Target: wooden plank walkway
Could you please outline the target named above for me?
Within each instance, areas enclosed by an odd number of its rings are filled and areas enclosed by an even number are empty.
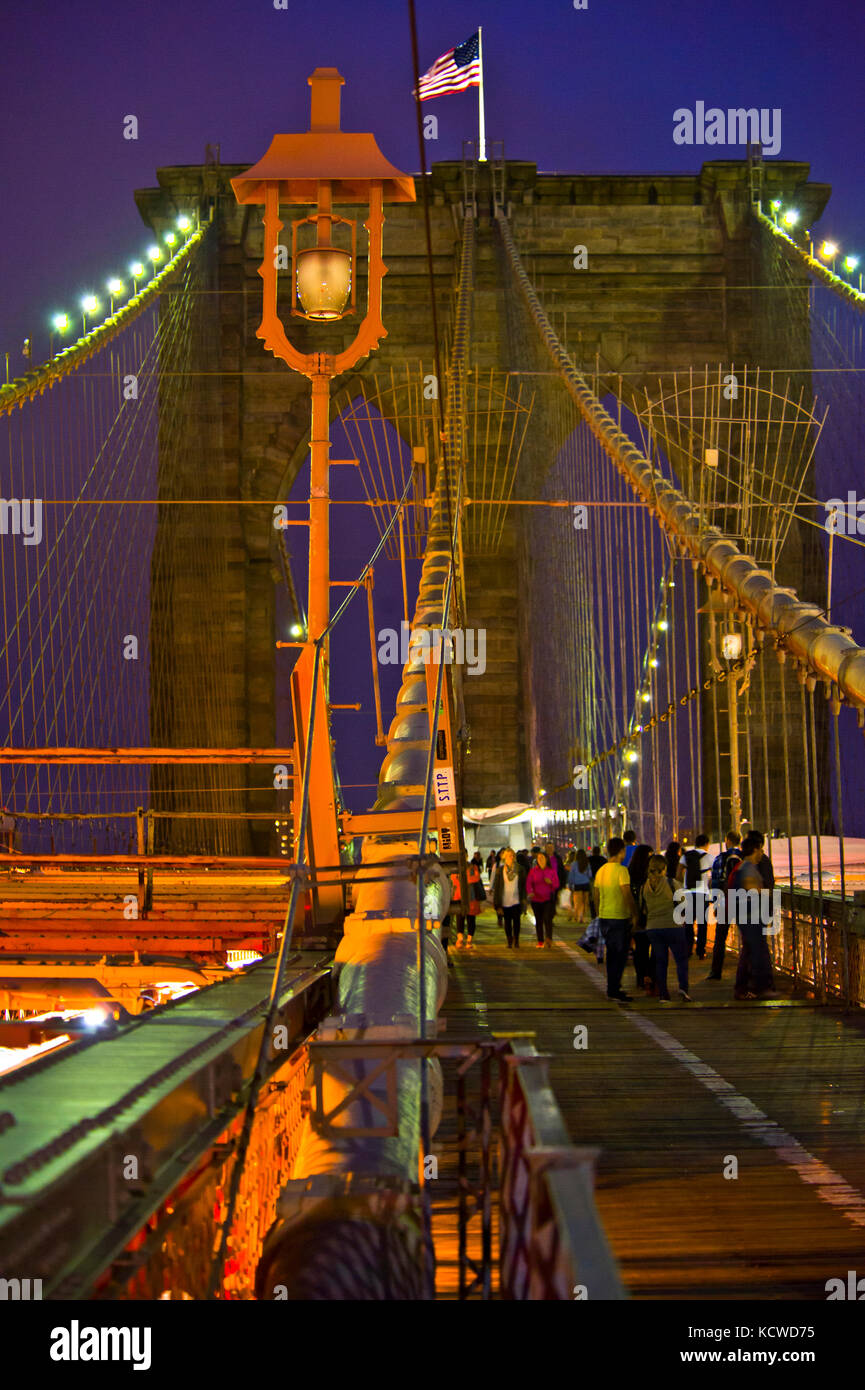
[[[657,1299],[826,1299],[825,1281],[865,1267],[865,1016],[785,995],[775,1002],[739,1003],[732,1001],[733,961],[729,953],[724,982],[707,983],[708,962],[690,958],[692,1005],[664,1004],[636,993],[631,963],[623,987],[635,996],[632,1005],[606,1002],[602,969],[575,946],[575,925],[557,918],[553,951],[538,951],[530,926],[518,952],[508,950],[491,910],[480,917],[474,950],[451,951],[450,990],[443,1010],[449,1035],[534,1030],[537,1050],[551,1054],[550,1078],[574,1144],[601,1146],[596,1192],[599,1211],[631,1297]],[[575,1025],[588,1028],[586,1050],[574,1049]],[[448,1124],[440,1135],[447,1151]]]

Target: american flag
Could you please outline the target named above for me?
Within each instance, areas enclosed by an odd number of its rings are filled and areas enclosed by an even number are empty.
[[[420,101],[464,90],[472,86],[481,86],[480,48],[479,33],[475,32],[470,38],[438,58],[431,68],[420,78],[419,87]]]

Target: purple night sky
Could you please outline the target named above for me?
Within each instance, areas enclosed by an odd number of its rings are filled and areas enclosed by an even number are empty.
[[[222,162],[252,162],[264,152],[274,131],[307,129],[309,73],[318,65],[336,65],[344,76],[343,123],[346,129],[373,129],[386,156],[411,173],[418,165],[407,5],[394,0],[332,1],[325,9],[291,0],[287,9],[275,9],[272,0],[151,1],[145,6],[45,0],[5,6],[0,72],[3,107],[0,142],[5,194],[0,215],[0,347],[13,350],[13,375],[25,366],[17,353],[23,336],[33,336],[36,355],[44,355],[49,316],[122,270],[148,243],[132,197],[134,188],[153,185],[157,166],[202,162],[206,142],[220,143]],[[507,156],[535,160],[541,169],[592,172],[686,172],[698,169],[704,157],[737,157],[729,147],[684,147],[673,144],[673,111],[701,100],[708,105],[782,109],[781,157],[810,161],[813,178],[833,184],[834,194],[819,230],[849,250],[865,252],[865,189],[858,155],[862,136],[861,59],[865,46],[865,11],[846,0],[824,0],[818,11],[795,0],[731,0],[720,6],[688,6],[655,0],[625,6],[597,0],[577,11],[570,0],[479,0],[474,4],[418,1],[421,67],[483,25],[488,136],[503,139]],[[427,159],[460,157],[462,138],[477,136],[475,90],[427,104],[439,119],[439,140],[428,144]],[[138,117],[139,140],[123,139],[123,117]]]

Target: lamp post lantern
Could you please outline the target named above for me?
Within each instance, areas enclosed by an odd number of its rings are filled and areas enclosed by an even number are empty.
[[[341,74],[334,68],[317,68],[308,80],[312,92],[309,132],[275,135],[265,156],[243,174],[230,180],[238,203],[263,205],[262,318],[257,333],[265,348],[311,381],[308,635],[295,672],[295,772],[296,786],[311,708],[315,647],[329,623],[329,424],[331,379],[350,369],[376,348],[386,333],[382,320],[382,283],[386,270],[382,259],[383,203],[415,201],[414,180],[385,160],[372,134],[343,132],[340,127]],[[277,306],[278,272],[290,270],[290,313],[313,324],[335,322],[356,312],[357,220],[334,213],[334,206],[366,205],[368,244],[366,313],[352,342],[339,353],[299,351],[289,340]],[[316,795],[310,806],[311,862],[334,865],[340,858],[326,701],[327,645],[321,655],[316,701],[323,717],[316,720],[312,748],[312,782]],[[320,889],[317,904],[324,920],[331,920],[342,911],[342,888]],[[280,246],[280,206],[314,208],[291,223],[291,249]]]

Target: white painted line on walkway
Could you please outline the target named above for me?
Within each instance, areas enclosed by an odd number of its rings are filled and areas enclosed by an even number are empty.
[[[631,1010],[619,1010],[621,1015],[666,1051],[688,1071],[732,1113],[750,1136],[772,1149],[778,1159],[793,1169],[803,1182],[814,1186],[816,1194],[820,1199],[838,1209],[840,1215],[856,1226],[865,1227],[865,1197],[848,1183],[840,1174],[808,1152],[798,1140],[769,1117],[716,1071],[645,1015]],[[570,946],[559,939],[556,944],[580,969],[598,990],[606,994],[605,973],[597,971]]]

